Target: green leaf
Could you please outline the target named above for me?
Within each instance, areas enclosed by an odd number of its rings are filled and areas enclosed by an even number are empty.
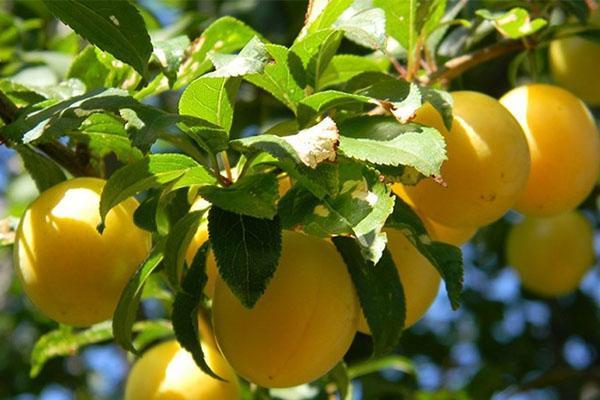
[[[411,120],[414,116],[416,112],[422,105],[422,101],[421,89],[416,85],[400,79],[391,79],[388,76],[382,75],[382,79],[354,92],[358,95],[366,96],[377,99],[379,105],[393,114],[401,123],[405,123]]]
[[[408,375],[415,376],[417,375],[417,371],[410,358],[397,355],[391,355],[378,358],[373,358],[351,365],[348,369],[348,374],[351,379],[355,379],[372,373],[381,371],[386,369],[390,369],[402,372]]]
[[[283,46],[271,44],[264,45],[274,62],[267,64],[262,72],[245,76],[247,81],[265,90],[271,94],[295,113],[297,104],[304,96],[304,92],[302,88],[293,77],[287,63],[290,51]]]
[[[48,332],[37,340],[31,353],[31,363],[30,378],[34,378],[38,376],[46,362],[52,358],[62,356],[69,356],[77,353],[80,348],[84,346],[109,340],[112,338],[111,322],[107,321],[95,325],[84,330],[75,330],[69,327],[64,327]],[[134,331],[143,333],[150,330],[163,332],[172,330],[168,321],[160,320],[144,321],[136,323],[133,327]]]
[[[306,30],[307,33],[311,33],[330,28],[338,19],[342,14],[355,0],[325,0],[321,2],[321,7],[317,6],[320,10],[310,10],[315,16],[309,24]],[[314,1],[313,4],[318,2]]]
[[[485,19],[491,21],[495,28],[504,36],[511,39],[519,39],[530,35],[538,31],[547,25],[548,22],[542,18],[531,19],[528,11],[522,8],[516,7],[504,13],[494,14],[487,10],[483,9],[476,11],[476,14]]]
[[[88,46],[76,56],[71,64],[67,73],[67,77],[78,79],[84,83],[88,91],[96,89],[115,87],[127,90],[132,90],[139,84],[141,77],[132,67],[117,60],[110,54],[99,49],[93,46]]]
[[[348,373],[347,367],[344,361],[340,361],[328,374],[331,381],[334,382],[338,390],[340,400],[352,400],[353,396],[352,384],[350,379]]]
[[[359,74],[369,71],[380,72],[385,73],[389,67],[389,60],[382,58],[360,56],[349,54],[340,54],[333,57],[328,66],[319,78],[318,87],[322,89],[332,86],[343,84]]]
[[[78,128],[83,121],[91,114],[107,109],[114,110],[135,107],[140,104],[123,91],[115,89],[93,91],[81,96],[74,97],[54,104],[41,110],[31,110],[27,113],[20,114],[16,121],[11,124],[1,128],[2,135],[16,142],[28,143],[39,139],[43,136],[48,139],[64,135],[69,130]]]
[[[245,76],[251,74],[261,73],[269,60],[269,55],[263,42],[255,36],[246,45],[237,55],[217,53],[209,53],[209,58],[217,70],[204,76],[208,77],[217,77],[221,78]]]
[[[391,195],[389,187],[379,180],[379,175],[368,167],[348,160],[340,160],[339,173],[340,188],[336,196],[326,197],[319,199],[307,191],[296,185],[282,198],[279,204],[279,213],[284,228],[289,229],[300,227],[307,233],[322,237],[328,237],[334,235],[355,235],[362,248],[364,257],[374,262],[378,262],[385,246],[385,236],[380,232],[394,205],[394,199]]]
[[[403,287],[395,265],[388,250],[384,251],[383,255],[376,265],[367,261],[361,256],[360,247],[353,238],[343,237],[337,237],[332,239],[348,268],[358,294],[362,309],[370,329],[374,344],[374,355],[378,356],[392,351],[397,345],[401,335],[404,324],[406,311]]]
[[[85,120],[82,123],[79,131],[70,134],[69,136],[81,143],[85,143],[93,154],[98,156],[100,160],[112,152],[118,160],[126,164],[132,163],[143,158],[142,152],[137,148],[133,147],[132,143],[125,130],[123,120],[110,114],[98,113],[91,115]]]
[[[220,275],[228,285],[232,292],[245,307],[252,308],[263,294],[278,265],[281,249],[281,225],[277,217],[272,220],[255,218],[232,213],[214,206],[210,208],[208,220],[210,242],[215,256]]]
[[[370,97],[337,91],[331,90],[316,93],[301,100],[298,106],[297,118],[300,126],[305,126],[314,119],[330,109],[356,104],[367,104],[371,103],[376,104],[376,101]]]
[[[343,12],[333,26],[333,27],[344,30],[346,38],[362,46],[377,50],[383,50],[386,46],[386,19],[385,12],[380,8],[372,7],[372,0],[355,0],[354,3]]]
[[[184,181],[186,185],[207,185],[216,183],[216,179],[206,168],[187,156],[179,154],[155,154],[121,168],[112,175],[104,187],[100,204],[100,213],[103,221],[110,209],[126,199],[148,189],[155,188],[176,180]],[[172,188],[184,187],[179,185]]]
[[[180,66],[184,58],[186,50],[190,43],[189,37],[182,35],[173,38],[156,42],[154,46],[154,55],[160,64],[163,74],[168,78],[169,84],[172,87],[175,83],[177,79],[177,74]]]
[[[189,50],[189,56],[182,65],[178,75],[178,80],[175,89],[179,88],[191,82],[198,77],[208,71],[212,66],[212,62],[207,58],[210,52],[218,51],[222,53],[228,53],[236,51],[240,49],[248,43],[254,37],[262,38],[261,35],[241,21],[229,16],[225,16],[216,20],[208,27],[204,31],[201,36],[194,40]]]
[[[436,129],[415,124],[401,124],[392,117],[380,116],[372,117],[358,117],[344,121],[340,126],[340,151],[346,156],[378,165],[396,166],[400,165],[411,166],[421,173],[426,176],[439,175],[442,162],[446,159],[445,142],[441,134]]]
[[[130,65],[139,72],[142,76],[147,77],[148,73],[147,64],[153,49],[152,45],[143,20],[137,9],[129,1],[77,0],[44,0],[45,4],[52,13],[91,43],[110,53],[120,60]]]
[[[230,186],[224,188],[217,186],[206,186],[199,189],[199,194],[208,201],[224,210],[257,218],[263,218],[272,219],[275,215],[277,211],[276,203],[279,197],[278,188],[278,179],[274,174],[263,174],[247,175],[243,177]]]
[[[299,41],[295,42],[290,49],[290,53],[288,59],[288,64],[294,78],[299,86],[303,88],[307,86],[315,88],[320,77],[337,51],[343,37],[343,32],[338,30],[324,30],[310,34]]]
[[[336,149],[339,137],[335,123],[330,118],[326,118],[318,124],[310,128],[303,130],[296,134],[282,137],[274,135],[262,135],[240,139],[230,142],[233,148],[251,157],[260,152],[265,152],[276,158],[280,167],[309,190],[317,197],[322,198],[326,193],[337,193],[337,167],[328,167],[326,161],[334,161],[336,157]],[[335,181],[335,188],[331,187],[332,180]]]
[[[126,350],[137,353],[132,343],[132,329],[137,316],[137,313],[145,282],[153,271],[159,266],[163,259],[164,243],[160,240],[139,267],[122,292],[113,317],[112,330],[114,337],[116,343]]]
[[[0,79],[0,90],[18,107],[25,107],[45,100],[47,98],[43,94],[39,93],[33,88],[13,81],[8,79]]]
[[[190,243],[200,224],[204,211],[201,210],[188,213],[175,224],[167,236],[165,246],[164,266],[168,279],[173,287],[179,288],[184,268],[186,253]]]
[[[447,1],[445,0],[374,0],[374,5],[381,8],[385,11],[386,17],[387,33],[398,41],[403,48],[407,50],[409,59],[409,65],[413,64],[415,56],[415,51],[419,42],[423,43],[429,34],[437,28],[445,10]]]
[[[40,193],[53,186],[67,179],[63,171],[57,163],[34,150],[30,147],[26,145],[20,145],[15,148],[23,160],[25,167],[33,179]]]
[[[207,363],[205,359],[201,344],[201,339],[198,327],[198,308],[202,299],[202,294],[205,286],[208,280],[205,270],[208,247],[208,243],[205,243],[198,251],[195,256],[191,266],[184,275],[181,287],[176,293],[171,317],[176,337],[183,348],[190,352],[194,360],[203,372],[216,379],[223,380],[219,376],[215,374]]]
[[[435,242],[430,239],[426,230],[420,219],[410,206],[396,196],[394,210],[386,222],[386,226],[396,229],[401,230],[406,236],[416,247],[432,264],[438,271],[445,282],[448,297],[453,309],[458,308],[463,285],[463,263],[461,250],[454,246],[440,242]]]
[[[238,90],[241,82],[240,78],[206,77],[201,77],[189,85],[183,93],[179,102],[179,113],[183,115],[188,115],[200,118],[218,126],[229,134],[232,125],[235,102]]]

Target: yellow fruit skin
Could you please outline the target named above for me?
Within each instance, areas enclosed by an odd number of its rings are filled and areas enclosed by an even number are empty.
[[[582,278],[594,261],[593,234],[593,229],[584,216],[575,211],[569,211],[558,215],[542,218],[528,218],[513,227],[509,234],[506,248],[508,263],[516,269],[521,278],[522,285],[532,291],[542,296],[552,297],[566,294],[577,288]]]
[[[108,213],[103,234],[97,232],[96,227],[100,223],[99,206],[100,197],[105,181],[93,178],[76,178],[59,184],[42,193],[27,209],[19,225],[14,245],[14,263],[24,291],[40,311],[52,319],[64,324],[76,326],[87,326],[111,318],[123,288],[138,266],[147,255],[151,247],[151,234],[134,226],[132,216],[139,203],[133,197],[119,204]]]
[[[451,244],[455,246],[461,246],[472,238],[477,231],[477,227],[463,227],[459,228],[449,227],[436,222],[425,216],[423,214],[408,197],[402,184],[397,183],[392,186],[392,191],[413,208],[416,213],[418,214],[430,236],[433,240]]]
[[[513,206],[525,185],[529,173],[530,159],[526,139],[518,123],[497,100],[481,93],[462,91],[452,93],[454,101],[454,122],[450,131],[446,130],[439,114],[428,103],[418,111],[415,121],[438,129],[446,139],[448,160],[443,163],[440,174],[448,187],[444,187],[430,179],[426,179],[413,186],[405,186],[407,195],[423,214],[438,223],[455,228],[478,227],[491,223],[499,218]]]
[[[240,396],[239,384],[236,375],[220,354],[216,347],[202,343],[202,346],[206,361],[213,371],[228,382],[219,381],[202,372],[195,363],[190,353],[181,347],[177,341],[173,340],[152,347],[134,364],[127,381],[124,400],[238,400]]]
[[[598,79],[598,67],[600,64],[600,44],[578,37],[572,37],[553,41],[550,45],[549,50],[549,59],[551,72],[556,82],[561,86],[571,91],[576,95],[589,104],[595,106],[600,106],[600,79]]]
[[[434,266],[424,257],[406,237],[403,233],[397,230],[389,229],[385,229],[388,239],[388,247],[399,274],[404,291],[406,311],[405,328],[408,328],[422,318],[433,302],[438,292],[441,278]],[[358,330],[366,334],[370,334],[369,328],[362,312],[361,312],[358,326]]]
[[[280,263],[264,294],[252,309],[245,308],[231,292],[225,282],[218,278],[213,302],[213,324],[217,341],[225,357],[238,373],[250,381],[264,387],[289,387],[312,381],[325,374],[339,362],[348,349],[356,332],[358,305],[352,281],[340,256],[330,242],[299,233],[284,231]]]
[[[515,88],[502,97],[501,102],[517,119],[524,129],[529,145],[531,157],[531,172],[526,186],[515,207],[519,211],[528,216],[547,216],[557,214],[577,207],[589,194],[595,184],[600,166],[600,139],[598,130],[591,114],[582,101],[569,92],[556,86],[544,84],[535,84]]]

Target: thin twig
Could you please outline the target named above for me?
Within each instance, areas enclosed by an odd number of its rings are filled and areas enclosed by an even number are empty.
[[[230,164],[227,152],[225,151],[224,151],[218,154],[220,155],[224,167],[227,179],[231,182],[233,182],[233,178]]]
[[[525,49],[524,42],[517,40],[499,42],[471,53],[454,58],[446,62],[443,69],[438,72],[431,75],[428,80],[428,83],[441,82],[448,82],[464,73],[466,71],[474,67],[491,60],[517,51]],[[530,45],[536,45],[530,42]]]

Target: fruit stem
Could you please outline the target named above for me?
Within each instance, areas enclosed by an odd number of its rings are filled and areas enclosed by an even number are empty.
[[[224,151],[218,154],[220,155],[224,167],[227,179],[231,182],[233,182],[233,179],[229,160],[228,155],[226,151]]]

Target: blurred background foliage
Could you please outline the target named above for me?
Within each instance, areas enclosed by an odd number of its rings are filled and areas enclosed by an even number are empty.
[[[474,239],[463,247],[465,258],[465,290],[462,308],[452,312],[443,290],[424,319],[404,334],[397,352],[400,357],[384,365],[395,367],[362,375],[370,353],[370,338],[359,334],[346,358],[353,372],[362,376],[355,380],[355,397],[365,399],[551,399],[600,399],[600,269],[593,267],[575,293],[556,299],[542,299],[521,288],[516,273],[505,265],[504,250],[506,233],[519,216],[510,214],[496,223],[480,230]],[[10,247],[0,248],[0,399],[119,399],[129,364],[126,354],[110,343],[90,346],[69,357],[52,359],[37,378],[29,378],[29,357],[36,339],[57,326],[38,313],[22,295],[12,269]],[[40,0],[0,2],[0,77],[30,85],[53,86],[62,80],[72,59],[85,45],[70,29],[52,18]],[[275,43],[290,44],[302,27],[307,1],[247,0],[188,1],[184,0],[139,0],[138,4],[153,35],[169,37],[184,33],[193,39],[217,16],[232,15],[244,21]],[[503,10],[519,5],[558,24],[570,15],[584,19],[587,14],[585,0],[553,1],[531,1],[483,0],[479,1],[451,1],[450,6],[462,6],[460,17],[477,22],[471,27],[452,27],[439,49],[440,60],[482,47],[499,39],[491,25],[474,16],[476,9]],[[545,47],[519,54],[511,54],[473,69],[454,81],[451,88],[476,90],[498,97],[515,84],[528,80],[549,81]],[[9,149],[0,146],[0,241],[6,239],[7,228],[37,194],[34,184],[24,170],[20,159]],[[247,85],[239,93],[233,132],[233,136],[243,136],[261,131],[286,115],[287,111],[266,94]],[[146,100],[175,113],[179,93],[167,92]],[[598,227],[597,189],[581,207]],[[145,302],[143,312],[154,319],[168,314],[159,300]],[[344,42],[342,52],[365,52],[349,42]],[[289,391],[280,393],[285,398],[303,398],[300,390],[292,397]],[[160,142],[155,151],[165,150]]]

